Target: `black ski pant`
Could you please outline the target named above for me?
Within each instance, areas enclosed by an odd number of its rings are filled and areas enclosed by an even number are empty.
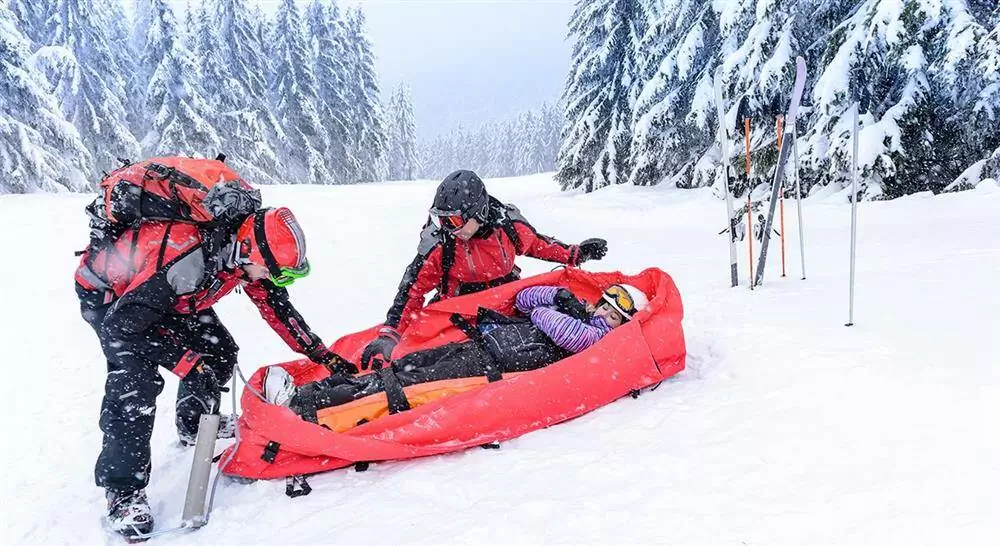
[[[107,373],[99,423],[104,435],[102,449],[95,466],[95,481],[98,486],[123,491],[142,489],[147,485],[150,471],[150,442],[155,416],[156,398],[163,389],[164,381],[158,369],[159,364],[174,364],[152,362],[135,354],[114,353],[115,340],[101,340],[107,362]],[[200,416],[204,413],[218,413],[220,402],[219,386],[230,380],[239,348],[212,308],[192,315],[169,314],[147,334],[151,344],[160,336],[174,336],[181,340],[184,345],[202,355],[202,370],[192,369],[180,383],[177,395],[175,424],[180,434],[196,435]],[[86,291],[77,285],[83,317],[101,338],[101,326],[111,305],[104,302],[103,291]]]
[[[394,361],[390,369],[358,376],[338,373],[319,381],[301,386],[291,402],[291,408],[308,421],[316,422],[316,411],[322,409],[347,403],[386,390],[385,375],[391,370],[400,388],[422,383],[484,375],[487,366],[491,361],[491,356],[475,341],[466,341],[411,353]],[[501,363],[497,363],[500,369],[505,368]]]

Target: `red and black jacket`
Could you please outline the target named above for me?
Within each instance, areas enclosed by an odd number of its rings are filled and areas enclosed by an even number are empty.
[[[513,205],[506,205],[491,197],[488,221],[472,239],[466,242],[442,233],[429,221],[423,229],[417,255],[405,271],[393,303],[387,314],[385,325],[401,332],[407,328],[415,313],[423,307],[424,295],[437,289],[436,300],[477,292],[519,279],[519,271],[514,262],[516,256],[525,255],[547,261],[576,266],[579,261],[579,246],[566,244],[537,232]]]
[[[78,288],[91,297],[100,297],[109,307],[100,332],[121,351],[132,352],[169,369],[182,378],[197,362],[197,355],[174,338],[153,335],[161,319],[169,314],[193,314],[207,309],[240,285],[257,307],[261,315],[291,349],[307,356],[324,347],[320,338],[312,332],[302,317],[291,304],[286,289],[276,286],[268,280],[250,281],[231,263],[232,243],[214,251],[209,250],[197,225],[179,222],[147,222],[123,232],[114,244],[85,252],[75,275]]]

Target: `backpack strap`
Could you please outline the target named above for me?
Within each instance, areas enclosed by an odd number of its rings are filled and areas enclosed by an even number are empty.
[[[160,247],[158,251],[158,255],[156,265],[156,271],[160,270],[162,267],[166,248],[168,244],[171,231],[174,224],[172,223],[168,223],[161,241]]]
[[[441,257],[442,265],[442,273],[437,298],[444,299],[448,297],[450,271],[454,263],[456,252],[456,242],[454,237],[444,237],[442,244],[442,253]]]
[[[505,215],[501,221],[501,228],[511,241],[514,246],[515,254],[519,252],[521,245],[520,235],[517,232],[516,228],[510,220]]]

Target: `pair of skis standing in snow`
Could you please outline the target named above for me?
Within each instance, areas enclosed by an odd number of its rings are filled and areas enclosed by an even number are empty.
[[[787,160],[795,144],[795,122],[805,83],[806,72],[804,59],[800,56],[796,60],[796,75],[794,88],[783,129],[780,122],[778,137],[779,153],[766,217],[757,217],[763,220],[763,225],[759,220],[757,231],[754,235],[762,243],[755,273],[753,266],[752,236],[750,240],[750,285],[752,289],[762,283],[772,233],[780,234],[773,226],[777,203],[783,198],[784,173]],[[747,188],[747,204],[739,211],[734,211],[733,198],[731,188],[734,178],[729,164],[730,148],[729,134],[726,128],[726,110],[723,98],[722,79],[722,66],[715,72],[715,96],[719,126],[718,137],[722,155],[724,189],[727,211],[728,226],[722,233],[729,232],[731,286],[735,287],[739,285],[738,263],[736,243],[741,231],[740,227],[743,211],[752,219],[755,207],[750,198],[751,187]],[[737,113],[737,133],[742,126],[746,135],[746,153],[747,177],[749,182],[750,153],[748,99],[744,96]],[[802,256],[802,277],[805,278],[801,205],[799,197],[798,208],[800,249]]]
[[[237,288],[245,292],[274,331],[294,350],[343,377],[359,371],[353,363],[330,351],[291,304],[286,287],[309,274],[304,233],[289,208],[261,208],[261,195],[224,164],[224,156],[215,159],[159,158],[125,165],[102,180],[102,195],[87,208],[91,216],[91,243],[84,251],[74,279],[83,317],[95,329],[107,361],[107,376],[100,420],[104,441],[95,469],[95,481],[107,491],[109,527],[130,539],[148,539],[155,523],[144,491],[150,474],[150,442],[155,414],[155,401],[164,384],[157,367],[163,366],[179,377],[176,426],[183,445],[194,444],[202,416],[219,414],[222,386],[233,374],[239,348],[211,306]],[[519,254],[572,266],[603,258],[607,250],[606,240],[593,238],[572,246],[538,233],[516,209],[489,196],[482,181],[471,170],[452,173],[440,184],[414,260],[406,270],[379,336],[363,351],[362,368],[388,366],[395,343],[432,289],[440,300],[491,288],[520,278],[514,259]],[[524,309],[551,307],[583,324],[610,327],[616,317],[619,324],[642,308],[644,297],[623,287],[594,306],[585,306],[567,291],[548,290]],[[446,366],[436,354],[433,363],[437,368],[481,368],[484,352],[465,349]],[[224,438],[235,435],[235,421],[227,415],[217,435]],[[547,330],[538,323],[500,326],[490,336],[510,328]],[[548,329],[566,334],[565,320],[548,319]],[[518,361],[524,355],[514,352],[510,366],[532,365]],[[364,294],[350,294],[351,302],[366,302]],[[563,355],[556,346],[546,356]],[[578,338],[561,341],[577,345]]]

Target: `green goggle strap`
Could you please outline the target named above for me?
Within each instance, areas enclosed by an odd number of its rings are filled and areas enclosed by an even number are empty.
[[[291,268],[280,268],[280,275],[271,277],[272,283],[279,287],[286,287],[294,283],[298,279],[308,276],[311,270],[310,266],[307,262],[303,267],[295,269]]]

